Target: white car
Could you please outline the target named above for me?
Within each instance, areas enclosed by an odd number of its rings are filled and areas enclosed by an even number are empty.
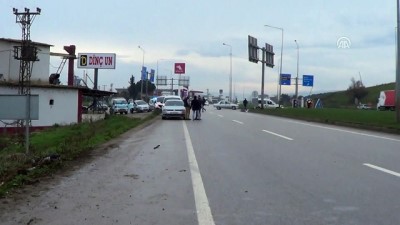
[[[178,118],[185,119],[185,112],[186,110],[184,106],[184,102],[182,100],[178,99],[170,99],[165,102],[163,107],[162,108],[162,119],[173,118]]]
[[[264,101],[263,109],[264,107],[264,109],[271,108],[283,108],[283,106],[280,106],[276,103],[270,99],[265,98]],[[261,98],[258,99],[258,104],[257,108],[261,108]]]
[[[162,101],[161,108],[165,105],[166,101],[171,100],[182,100],[180,96],[174,95],[168,95],[166,96],[162,96],[164,97]]]
[[[240,107],[237,105],[239,104],[232,103],[228,101],[224,100],[220,101],[218,103],[214,104],[214,107],[218,110],[222,110],[220,109],[225,108],[235,110]]]
[[[146,112],[150,111],[150,107],[148,103],[142,100],[137,100],[133,101],[134,106],[134,110],[137,112]]]

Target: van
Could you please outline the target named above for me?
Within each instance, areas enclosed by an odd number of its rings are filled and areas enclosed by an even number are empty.
[[[265,99],[264,100],[264,108],[279,108],[281,107],[272,100],[267,98]],[[261,108],[261,98],[258,98],[258,104],[257,108]]]

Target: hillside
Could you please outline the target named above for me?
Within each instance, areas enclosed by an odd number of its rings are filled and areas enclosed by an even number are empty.
[[[337,92],[333,92],[317,94],[311,95],[311,98],[316,100],[320,98],[323,104],[323,107],[328,108],[353,108],[355,107],[354,102],[349,102],[349,97],[346,93],[346,91],[339,91]],[[360,101],[363,103],[369,104],[373,107],[376,107],[377,101],[380,91],[385,90],[391,90],[395,89],[395,83],[393,82],[394,83],[383,84],[365,88],[368,90],[368,94],[365,98]]]

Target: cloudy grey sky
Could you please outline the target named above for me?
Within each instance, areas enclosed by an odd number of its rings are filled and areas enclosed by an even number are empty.
[[[111,83],[116,87],[127,87],[130,75],[134,75],[137,81],[140,77],[143,52],[138,48],[139,44],[145,51],[145,66],[156,69],[159,63],[159,75],[173,76],[173,63],[178,62],[186,62],[186,75],[190,76],[190,89],[201,90],[216,94],[220,88],[227,94],[229,90],[229,48],[221,43],[226,43],[232,46],[233,56],[233,89],[238,98],[249,95],[253,90],[261,91],[261,64],[248,62],[247,36],[257,37],[259,46],[266,42],[274,46],[276,67],[266,69],[265,92],[271,96],[276,95],[279,69],[281,42],[281,31],[263,26],[268,25],[284,28],[283,72],[296,76],[297,66],[297,52],[295,40],[299,43],[299,78],[304,74],[314,75],[314,88],[304,87],[299,88],[300,93],[317,93],[347,89],[352,77],[359,79],[360,75],[366,87],[395,81],[395,46],[396,0],[338,0],[334,1],[318,0],[283,0],[279,1],[257,0],[119,0],[112,1],[82,0],[0,0],[0,37],[21,39],[21,30],[12,12],[13,7],[21,10],[25,7],[33,9],[40,6],[42,13],[36,18],[31,30],[31,40],[54,45],[51,52],[63,52],[63,45],[77,45],[77,52],[117,53],[116,70],[99,70],[99,85],[108,89]],[[348,48],[338,48],[337,42],[340,37],[346,37],[350,42]],[[52,56],[50,70],[55,73],[60,62],[59,58]],[[294,94],[294,86],[282,86],[282,93]],[[82,76],[85,71],[81,69],[76,69],[76,75]],[[61,80],[66,83],[66,67]],[[94,71],[88,69],[87,73],[92,76]]]

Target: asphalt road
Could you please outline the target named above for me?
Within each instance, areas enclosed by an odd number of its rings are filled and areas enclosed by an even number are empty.
[[[351,224],[400,224],[400,163],[400,136],[325,125],[243,112],[236,110],[214,110],[211,105],[200,121],[160,120],[138,131],[129,132],[114,142],[106,153],[95,151],[92,158],[76,166],[74,171],[61,174],[50,180],[24,189],[18,197],[0,202],[0,224],[169,224],[173,225],[208,224],[228,225],[245,224]]]

